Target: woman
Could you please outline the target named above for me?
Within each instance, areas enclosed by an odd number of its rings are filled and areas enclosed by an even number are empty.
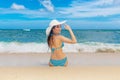
[[[69,25],[64,24],[66,21],[64,21],[60,22],[56,20],[52,20],[49,25],[50,26],[46,29],[47,41],[48,45],[50,48],[52,53],[51,56],[49,64],[49,66],[67,66],[68,64],[67,58],[65,54],[65,53],[62,52],[62,48],[64,45],[64,43],[62,42],[73,44],[77,42],[76,37],[75,37],[73,32],[72,31],[72,30]],[[68,30],[71,36],[71,39],[65,37],[61,35],[60,34],[61,30],[61,26],[63,23],[65,27],[66,30]]]

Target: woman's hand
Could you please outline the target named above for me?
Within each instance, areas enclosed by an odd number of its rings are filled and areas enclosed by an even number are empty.
[[[64,27],[66,30],[70,30],[71,29],[69,25],[65,24]]]

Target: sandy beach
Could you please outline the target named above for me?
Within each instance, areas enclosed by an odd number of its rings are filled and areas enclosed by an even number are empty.
[[[120,58],[120,54],[118,53],[68,53],[66,54],[68,58],[69,64],[69,66],[65,67],[50,67],[46,64],[48,63],[50,54],[48,53],[43,53],[39,54],[35,53],[25,53],[15,54],[17,53],[3,54],[1,52],[0,57],[0,80],[120,80],[119,73],[120,75],[120,61],[119,63]]]
[[[48,67],[0,67],[0,80],[120,80],[120,75],[119,77],[120,71],[120,66],[98,66],[100,67],[96,66],[79,66],[75,67],[50,67],[52,68]]]
[[[68,57],[69,66],[120,66],[120,53],[66,53],[67,59]],[[48,66],[48,64],[50,57],[50,53],[0,53],[0,66],[4,66],[2,67],[7,66]]]

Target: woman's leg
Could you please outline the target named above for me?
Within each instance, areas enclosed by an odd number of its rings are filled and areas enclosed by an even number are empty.
[[[64,66],[67,67],[68,63],[68,62],[67,60]]]
[[[52,67],[54,66],[49,62],[49,66]]]

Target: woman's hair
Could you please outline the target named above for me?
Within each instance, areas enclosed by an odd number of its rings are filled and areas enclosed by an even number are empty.
[[[47,42],[49,47],[52,47],[51,43],[52,45],[53,42],[53,29],[57,26],[53,26],[53,28],[51,30],[49,36],[48,34]]]

